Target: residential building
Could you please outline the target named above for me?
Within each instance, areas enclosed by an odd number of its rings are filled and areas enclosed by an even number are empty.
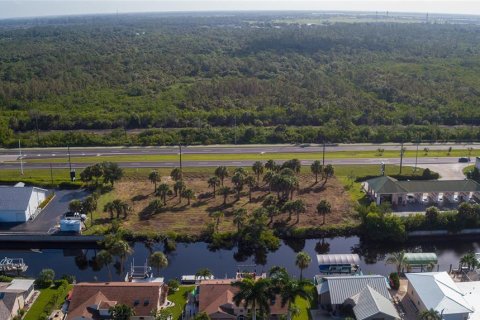
[[[197,300],[198,304],[198,312],[201,313],[205,312],[213,320],[242,320],[247,318],[251,307],[247,308],[243,305],[238,306],[234,303],[233,298],[238,291],[238,288],[232,286],[232,283],[240,279],[222,279],[220,280],[202,280],[198,288]],[[277,297],[270,305],[270,319],[279,319],[282,315],[286,315],[288,312],[288,305],[281,306],[281,298]]]
[[[48,190],[35,187],[25,187],[21,185],[15,187],[5,186],[0,187],[0,222],[25,222],[35,217],[40,211],[39,205],[47,198]]]
[[[104,319],[110,315],[109,309],[118,304],[124,304],[134,309],[135,315],[131,320],[153,320],[156,318],[152,314],[152,310],[159,310],[166,304],[166,300],[168,289],[166,285],[161,282],[109,282],[105,283],[80,283],[74,286],[71,296],[71,298],[67,313],[66,320],[93,320]]]
[[[26,304],[30,301],[33,296],[34,290],[34,280],[26,279],[15,279],[8,283],[0,283],[0,319],[5,320],[9,320],[16,316],[20,310],[24,308]]]
[[[388,288],[387,280],[384,276],[376,275],[360,276],[356,276],[334,276],[323,277],[317,284],[318,301],[321,308],[331,311],[333,314],[340,315],[343,310],[351,308],[357,320],[372,319],[386,319],[384,320],[401,319],[393,303]]]
[[[441,314],[442,319],[449,320],[462,320],[471,319],[470,317],[475,311],[472,304],[467,300],[475,296],[465,294],[459,286],[463,286],[454,282],[447,272],[428,272],[426,273],[407,273],[408,285],[407,293],[409,298],[418,310],[418,312],[433,309]],[[468,288],[464,285],[464,289],[468,292]],[[478,283],[476,287],[478,288]]]

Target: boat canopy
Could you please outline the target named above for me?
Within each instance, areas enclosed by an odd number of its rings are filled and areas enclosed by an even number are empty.
[[[409,265],[427,265],[431,263],[435,263],[435,265],[438,261],[438,257],[435,253],[431,253],[425,252],[427,253],[405,253],[404,257],[406,261]]]
[[[358,254],[327,254],[323,255],[317,255],[317,259],[318,263],[320,266],[325,265],[358,265],[360,262],[360,258]]]

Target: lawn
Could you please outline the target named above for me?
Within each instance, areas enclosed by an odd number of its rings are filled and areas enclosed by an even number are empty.
[[[207,154],[184,154],[181,158],[185,161],[209,161],[262,160],[267,160],[271,159],[278,160],[286,160],[296,158],[303,160],[318,160],[322,158],[321,152],[296,152],[294,153],[254,153],[232,154],[213,153]],[[72,161],[76,163],[94,163],[104,161],[129,162],[147,162],[168,161],[177,162],[179,157],[175,154],[164,154],[150,155],[127,155],[83,157],[72,157]],[[367,150],[365,151],[344,151],[326,152],[326,159],[368,158],[399,158],[399,151],[391,150],[386,150],[382,152]],[[447,150],[431,150],[427,153],[419,149],[418,158],[429,157],[462,157],[467,155],[468,151],[463,149],[454,149],[450,152]],[[68,162],[68,158],[47,158],[45,159],[27,159],[26,162],[35,163],[64,163]],[[403,156],[412,158],[416,156],[416,151],[407,149]],[[480,155],[480,150],[475,149],[471,152],[471,156],[475,156]]]
[[[316,297],[317,292],[316,291],[314,286],[310,286],[307,290],[310,290],[312,297],[313,301],[299,297],[296,297],[294,304],[299,310],[300,311],[298,315],[293,315],[293,320],[310,320],[311,318],[310,311],[311,307],[315,307]]]
[[[174,303],[175,304],[174,306],[167,309],[165,309],[172,312],[172,314],[173,320],[181,319],[180,318],[182,313],[187,302],[187,297],[189,292],[191,292],[194,288],[194,286],[180,286],[178,290],[173,293],[168,294],[168,300]]]
[[[34,303],[25,316],[23,320],[38,320],[44,311],[46,307],[56,294],[63,294],[58,288],[50,287],[52,288],[40,289],[40,294]],[[60,305],[56,305],[55,308],[59,308],[63,302],[64,297],[60,297],[57,299],[61,301]],[[71,290],[72,286],[70,284],[67,291]]]
[[[19,170],[4,169],[6,170],[0,170],[0,182],[7,183],[14,183],[20,181],[33,184],[40,185],[44,185],[51,184],[53,178],[54,185],[63,182],[70,181],[69,173],[69,169],[52,169],[52,171],[49,169],[25,169],[23,176]]]

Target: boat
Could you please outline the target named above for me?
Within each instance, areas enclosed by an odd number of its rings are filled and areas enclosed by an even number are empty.
[[[213,275],[204,277],[206,276],[187,275],[183,275],[181,278],[181,283],[184,284],[195,284],[201,281],[202,280],[214,280],[215,278]]]
[[[12,258],[4,257],[0,262],[0,273],[6,274],[9,275],[18,275],[27,271],[28,267],[24,262],[25,261],[21,258]]]

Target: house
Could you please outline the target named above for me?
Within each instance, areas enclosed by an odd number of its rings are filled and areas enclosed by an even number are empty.
[[[363,187],[368,196],[378,204],[388,202],[394,205],[405,205],[409,202],[414,202],[426,204],[430,202],[442,202],[445,198],[452,202],[467,201],[473,198],[478,198],[480,195],[480,184],[473,180],[426,180],[400,181],[388,176],[381,176],[365,181]]]
[[[16,316],[20,310],[24,308],[26,303],[30,301],[33,296],[34,290],[34,280],[26,279],[15,279],[8,283],[0,283],[0,319],[5,320],[9,320]]]
[[[237,279],[222,279],[220,280],[202,280],[198,288],[198,309],[199,313],[206,313],[213,320],[242,320],[248,318],[249,308],[248,309],[241,305],[238,306],[234,303],[233,298],[239,289],[231,285],[234,282],[239,280]],[[280,296],[270,305],[270,319],[278,319],[282,316],[288,314],[288,305],[282,306]]]
[[[39,206],[47,197],[48,190],[35,187],[25,187],[20,185],[15,187],[5,186],[0,187],[0,222],[25,222],[33,218],[38,214],[40,210]]]
[[[413,303],[419,312],[432,309],[437,311],[441,314],[442,319],[451,320],[462,320],[469,319],[469,316],[475,311],[472,305],[468,300],[468,296],[462,290],[457,283],[454,282],[447,272],[429,272],[427,273],[407,273],[408,285],[407,293],[409,298]]]
[[[386,278],[379,275],[369,275],[367,276],[345,276],[323,277],[316,287],[319,296],[318,300],[321,308],[329,310],[336,314],[343,310],[350,308],[354,314],[357,320],[372,319],[384,319],[389,320],[401,318],[392,302]]]
[[[135,315],[131,320],[153,320],[156,318],[152,314],[152,310],[159,310],[167,303],[166,298],[168,291],[167,286],[161,282],[108,282],[106,283],[80,283],[75,285],[71,294],[71,298],[67,313],[66,320],[91,320],[104,319],[110,315],[109,309],[120,303],[129,306],[134,309]]]

